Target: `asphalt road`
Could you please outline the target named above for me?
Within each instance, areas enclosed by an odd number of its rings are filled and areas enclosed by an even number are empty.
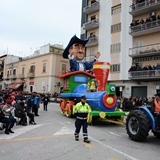
[[[13,128],[15,132],[14,134],[6,135],[5,136],[4,131],[0,132],[0,160],[65,160],[91,160],[89,159],[98,160],[160,160],[160,154],[159,150],[160,146],[160,141],[154,137],[151,132],[146,141],[142,143],[136,142],[131,141],[126,133],[125,126],[103,122],[99,122],[94,125],[88,127],[89,134],[90,144],[84,143],[82,133],[82,131],[80,135],[80,141],[74,141],[74,132],[75,128],[74,124],[75,120],[74,118],[68,118],[63,115],[61,115],[59,106],[55,103],[50,103],[48,107],[48,111],[43,111],[42,105],[38,112],[40,116],[36,118],[37,125],[20,126],[18,125]]]

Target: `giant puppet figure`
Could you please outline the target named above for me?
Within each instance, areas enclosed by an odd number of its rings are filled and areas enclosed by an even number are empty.
[[[70,61],[70,70],[71,72],[76,71],[82,70],[84,71],[88,70],[92,70],[94,62],[96,62],[98,59],[100,55],[100,53],[98,52],[94,54],[94,58],[95,57],[93,61],[87,62],[84,60],[85,54],[85,46],[88,41],[89,40],[82,40],[76,37],[76,35],[74,35],[71,39],[64,51],[63,54],[63,58],[68,58]]]

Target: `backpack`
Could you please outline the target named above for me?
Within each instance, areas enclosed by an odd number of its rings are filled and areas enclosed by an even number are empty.
[[[31,99],[29,98],[27,102],[28,107],[29,106],[32,106],[33,104]]]

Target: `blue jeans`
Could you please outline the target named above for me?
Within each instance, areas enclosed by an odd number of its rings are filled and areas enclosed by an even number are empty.
[[[15,124],[16,120],[11,114],[9,117],[10,118],[5,118],[1,119],[1,122],[6,124],[6,130],[13,128],[14,124]]]

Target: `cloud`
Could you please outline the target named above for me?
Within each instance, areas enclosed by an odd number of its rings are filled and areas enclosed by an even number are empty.
[[[22,49],[25,54],[29,52],[30,48],[37,48],[47,43],[59,43],[64,45],[65,48],[70,38],[75,34],[80,35],[81,8],[81,0],[68,0],[70,1],[60,0],[56,1],[50,0],[15,0],[9,1],[11,0],[6,0],[1,2],[0,9],[0,17],[1,21],[0,30],[0,54],[2,55],[4,49],[5,51],[8,45],[9,49],[9,53],[12,52],[11,54],[18,54]]]

